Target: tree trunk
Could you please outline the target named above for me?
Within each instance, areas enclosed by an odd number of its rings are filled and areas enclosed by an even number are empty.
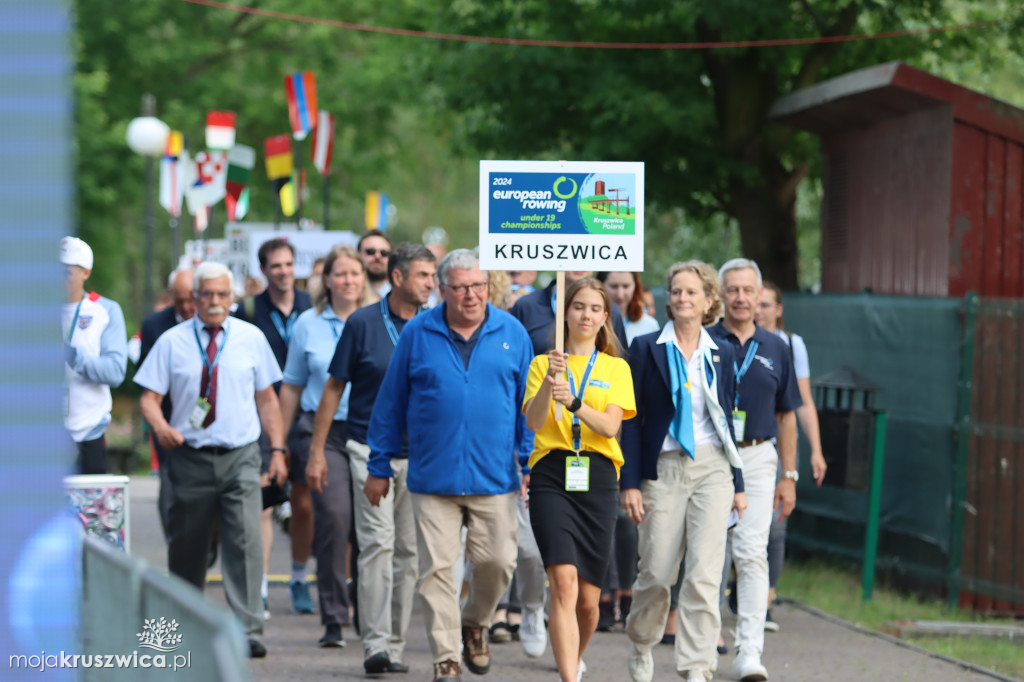
[[[731,184],[730,193],[733,198],[730,212],[739,224],[743,255],[757,262],[765,280],[772,281],[784,290],[798,290],[798,253],[795,209],[796,187],[803,174],[788,174],[780,165],[772,169],[764,169],[761,184],[751,187],[736,177]]]

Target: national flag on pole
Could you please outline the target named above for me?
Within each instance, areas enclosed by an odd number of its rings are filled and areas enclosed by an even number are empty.
[[[178,162],[184,146],[183,134],[179,131],[171,131],[168,138],[164,154],[160,162],[160,179],[159,200],[161,205],[173,217],[181,216],[181,207],[184,191],[184,165]]]
[[[313,72],[307,71],[285,76],[284,81],[290,122],[294,138],[302,141],[316,125],[318,115],[315,76]]]
[[[266,172],[268,178],[275,188],[275,194],[288,180],[293,170],[293,159],[291,147],[291,138],[287,135],[280,135],[265,139],[264,145]]]
[[[297,195],[295,191],[295,185],[293,180],[290,180],[282,186],[278,193],[279,198],[283,215],[289,217],[295,214],[297,206]]]
[[[242,192],[247,184],[250,172],[255,165],[256,153],[253,148],[245,145],[235,145],[227,154],[228,168],[227,166],[226,187],[227,195],[236,201],[240,198]]]
[[[207,229],[209,221],[209,206],[200,206],[194,214],[194,230],[197,235],[203,232]]]
[[[186,145],[183,149],[179,158],[179,163],[183,169],[183,184],[185,200],[189,213],[193,216],[197,216],[198,212],[206,207],[203,185],[199,178],[196,162],[191,159]]]
[[[388,195],[382,192],[372,191],[367,193],[366,199],[365,216],[366,229],[378,229],[382,231],[386,231],[387,225],[387,211],[389,203]]]
[[[317,125],[313,132],[311,147],[312,160],[314,165],[321,174],[325,176],[329,175],[335,130],[335,120],[333,115],[321,109],[318,113],[318,120]]]
[[[242,192],[238,200],[228,194],[225,200],[228,216],[228,220],[232,222],[240,221],[247,215],[249,206],[249,189],[247,186]]]
[[[206,147],[212,150],[226,151],[234,147],[236,130],[235,129],[236,113],[228,111],[208,111],[206,125]]]
[[[221,151],[203,151],[196,154],[196,160],[198,179],[203,188],[204,205],[210,207],[222,200],[226,195],[227,168],[228,168],[227,152]]]

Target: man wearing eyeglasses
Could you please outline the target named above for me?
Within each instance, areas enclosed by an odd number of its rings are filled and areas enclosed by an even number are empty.
[[[197,267],[194,278],[195,316],[171,328],[159,337],[134,379],[144,390],[139,405],[160,446],[168,452],[166,460],[174,490],[168,521],[168,569],[201,590],[205,586],[208,552],[214,525],[219,523],[225,589],[229,603],[245,629],[251,657],[264,657],[267,651],[262,643],[263,613],[260,595],[262,560],[260,545],[260,452],[257,442],[262,430],[271,445],[270,477],[282,480],[287,476],[285,438],[279,405],[273,386],[283,376],[265,336],[254,325],[228,317],[233,295],[231,271],[221,264],[206,261]],[[160,405],[166,394],[172,399],[170,420],[165,418]]]
[[[387,262],[393,247],[385,233],[377,229],[370,229],[360,237],[357,248],[366,269],[370,287],[383,298],[390,290],[391,286],[388,280]]]
[[[516,500],[519,482],[516,445],[522,441],[525,424],[521,407],[533,349],[528,334],[514,317],[487,303],[487,279],[474,252],[462,248],[449,253],[437,268],[443,303],[410,319],[400,336],[371,415],[368,433],[370,456],[364,493],[374,507],[388,494],[393,473],[390,461],[402,452],[403,431],[408,430],[407,486],[412,495],[420,561],[420,594],[423,600],[436,682],[452,682],[461,679],[460,644],[466,665],[474,674],[486,674],[491,662],[485,631],[500,598],[510,582],[516,556]],[[461,527],[467,526],[466,552],[474,567],[469,598],[460,614],[458,589],[453,572],[459,554]]]

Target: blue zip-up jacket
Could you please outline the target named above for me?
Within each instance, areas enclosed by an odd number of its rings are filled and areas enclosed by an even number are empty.
[[[409,448],[408,488],[413,493],[444,495],[494,495],[517,491],[520,486],[517,468],[516,445],[522,442],[526,422],[521,410],[532,353],[532,342],[522,325],[510,315],[488,304],[488,312],[466,369],[445,320],[445,304],[417,315],[403,328],[369,420],[368,442],[371,452],[367,471],[377,478],[393,477],[390,459],[402,450],[402,435],[408,428]]]

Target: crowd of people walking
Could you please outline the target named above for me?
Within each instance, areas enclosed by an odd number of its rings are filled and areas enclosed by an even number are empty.
[[[694,260],[673,264],[665,275],[667,323],[658,323],[639,273],[569,272],[560,312],[554,284],[534,289],[535,272],[485,272],[474,251],[392,242],[374,229],[354,247],[337,246],[324,256],[312,296],[296,286],[293,246],[279,238],[263,244],[258,255],[267,290],[236,302],[232,271],[214,262],[171,274],[172,305],[143,322],[139,366],[134,378],[160,460],[160,506],[170,570],[202,590],[212,556],[220,549],[227,600],[245,629],[252,658],[265,657],[266,584],[275,504],[290,502],[291,598],[295,612],[319,613],[324,635],[311,646],[344,647],[346,626],[357,629],[367,674],[409,673],[403,654],[416,592],[422,601],[436,682],[459,682],[465,669],[482,676],[490,667],[491,645],[518,638],[527,656],[543,657],[549,643],[562,682],[582,680],[590,637],[621,618],[629,641],[628,676],[635,682],[654,680],[653,647],[673,643],[676,673],[690,682],[712,680],[725,645],[721,615],[730,574],[735,570],[736,623],[731,677],[748,682],[769,679],[761,660],[784,551],[785,521],[796,505],[797,422],[811,445],[811,471],[819,486],[826,472],[810,390],[806,345],[782,328],[782,294],[749,259],[732,259],[719,268]],[[67,237],[61,245],[69,285],[64,327],[70,410],[66,421],[84,474],[105,471],[102,434],[110,419],[109,388],[125,378],[124,322],[117,304],[84,291],[93,256],[85,242]],[[309,557],[315,558],[317,604],[310,598]]]

